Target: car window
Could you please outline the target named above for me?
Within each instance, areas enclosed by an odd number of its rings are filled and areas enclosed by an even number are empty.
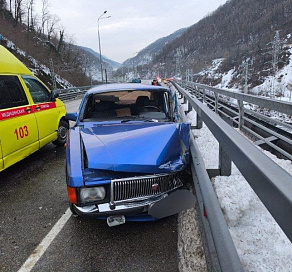
[[[21,85],[17,76],[6,76],[0,75],[0,109],[3,109],[15,107],[26,105],[28,104],[28,101],[24,91]]]
[[[93,94],[88,97],[83,109],[81,111],[81,116],[80,120],[87,121],[92,121],[92,119],[105,120],[115,119],[119,118],[120,119],[124,118],[127,120],[130,118],[135,120],[148,118],[159,119],[165,119],[170,117],[168,92],[158,91],[153,92],[151,91],[141,90],[134,91],[130,90],[128,91],[97,93]]]
[[[37,80],[33,78],[27,77],[23,77],[23,79],[31,95],[34,102],[35,103],[39,103],[52,101],[51,100],[50,92]]]

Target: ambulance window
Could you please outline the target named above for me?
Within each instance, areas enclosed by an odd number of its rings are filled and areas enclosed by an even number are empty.
[[[27,105],[28,101],[26,96],[17,76],[0,76],[0,109],[5,109],[20,106]]]
[[[33,78],[27,77],[23,77],[23,79],[31,95],[34,102],[34,103],[38,103],[47,102],[51,101],[51,97],[49,91],[37,80]]]

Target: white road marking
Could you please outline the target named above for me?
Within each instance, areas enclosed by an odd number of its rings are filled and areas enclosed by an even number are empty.
[[[18,271],[19,272],[30,272],[37,262],[45,252],[46,250],[59,233],[69,219],[72,214],[69,208],[67,210],[54,226],[47,235],[42,241],[35,249],[26,261]]]

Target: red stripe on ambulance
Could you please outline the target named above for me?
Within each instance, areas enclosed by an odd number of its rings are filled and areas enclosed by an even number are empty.
[[[40,104],[34,106],[34,108],[40,107],[38,108],[41,110],[45,110],[49,109],[56,108],[56,103],[54,102],[50,102],[46,103]]]
[[[29,107],[25,106],[27,107],[23,107],[15,109],[5,110],[0,112],[0,120],[4,120],[8,119],[25,115],[29,114],[31,111],[31,107]]]
[[[55,108],[56,108],[56,103],[54,102],[49,102],[47,103],[39,104],[31,106],[27,106],[15,109],[12,109],[0,111],[0,121],[21,116],[23,116],[32,113],[50,109]]]

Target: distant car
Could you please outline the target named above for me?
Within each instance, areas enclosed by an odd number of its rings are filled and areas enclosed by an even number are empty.
[[[51,91],[37,78],[33,74],[26,66],[4,47],[0,45],[0,141],[0,171],[5,169],[25,158],[45,145],[51,142],[57,145],[64,145],[66,140],[67,130],[69,126],[68,122],[65,118],[66,110],[64,103],[58,99],[58,93]]]
[[[141,83],[141,79],[140,78],[136,78],[132,80],[132,83]]]
[[[190,191],[185,189],[185,182],[182,175],[189,162],[189,138],[190,128],[189,124],[179,122],[177,109],[176,96],[169,88],[140,84],[111,84],[94,87],[86,93],[80,106],[78,113],[68,113],[67,118],[72,121],[76,121],[76,125],[69,130],[67,144],[66,179],[71,212],[76,215],[106,219],[109,226],[121,224],[128,220],[135,221],[148,220],[154,220],[174,214],[193,206],[195,202],[194,197]]]
[[[157,79],[153,79],[151,84],[155,86],[160,86],[160,84]]]

